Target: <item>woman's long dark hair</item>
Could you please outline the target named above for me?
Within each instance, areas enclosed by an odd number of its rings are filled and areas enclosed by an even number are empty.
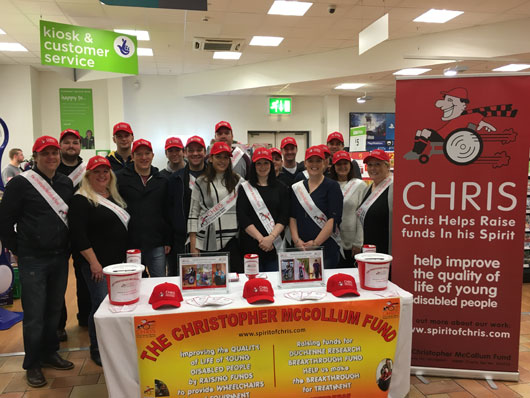
[[[255,188],[258,184],[258,178],[256,170],[255,162],[254,161],[251,165],[250,170],[248,182]],[[276,177],[274,168],[274,164],[270,161],[267,161],[270,163],[271,167],[268,176],[267,181],[267,185],[270,186],[274,185],[276,182]]]
[[[231,161],[230,160],[228,166],[224,173],[223,178],[223,184],[227,189],[229,193],[232,193],[237,185],[239,179],[237,174],[233,172],[232,167]],[[207,183],[208,183],[207,188],[207,194],[210,195],[210,183],[212,183],[215,178],[217,173],[214,167],[212,162],[208,161],[207,166],[203,174]],[[209,156],[215,156],[214,154]]]
[[[330,170],[330,178],[336,181],[338,181],[338,177],[337,173],[335,169],[335,164],[333,164]],[[353,165],[352,166],[353,161],[351,161],[350,164],[350,170],[347,176],[347,181],[351,180],[351,179],[355,178],[355,175]]]

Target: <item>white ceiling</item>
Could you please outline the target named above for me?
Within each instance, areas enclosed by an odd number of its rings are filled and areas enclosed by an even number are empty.
[[[0,42],[20,42],[29,52],[0,52],[0,64],[15,64],[30,65],[40,70],[54,70],[40,65],[39,19],[109,30],[117,28],[148,30],[152,40],[139,42],[139,47],[151,47],[155,57],[139,57],[139,75],[176,75],[188,95],[212,94],[257,95],[358,95],[365,92],[372,97],[394,97],[395,79],[392,73],[403,67],[430,65],[433,70],[427,74],[440,75],[445,67],[452,65],[440,60],[440,56],[456,56],[470,69],[465,73],[482,73],[507,63],[504,59],[530,63],[530,43],[526,29],[530,29],[530,1],[512,0],[311,0],[314,4],[303,17],[274,16],[266,14],[274,0],[208,0],[208,12],[108,6],[96,0],[0,0],[0,28],[8,34],[0,36]],[[192,50],[193,37],[244,39],[241,59],[235,61],[214,60],[210,52]],[[386,13],[390,14],[389,40],[362,55],[358,55],[357,39],[359,32]],[[445,24],[416,23],[412,20],[431,8],[459,10],[465,13]],[[279,47],[259,47],[246,45],[254,35],[281,36],[285,38]],[[333,89],[342,82],[364,82],[368,86],[353,92]],[[405,59],[409,56],[432,56],[431,60]],[[327,12],[330,4],[337,5],[334,15]]]

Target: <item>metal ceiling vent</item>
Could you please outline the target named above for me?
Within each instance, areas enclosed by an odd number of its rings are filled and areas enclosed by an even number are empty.
[[[199,51],[241,51],[244,40],[240,39],[222,39],[200,38],[193,38],[193,49]]]

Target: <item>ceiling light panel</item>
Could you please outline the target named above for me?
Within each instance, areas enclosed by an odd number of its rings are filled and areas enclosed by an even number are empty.
[[[150,48],[138,48],[137,51],[137,55],[140,56],[153,56],[153,50]]]
[[[526,64],[510,64],[497,68],[493,69],[493,71],[506,72],[515,72],[523,70],[530,68],[530,65]]]
[[[445,10],[431,9],[413,20],[414,22],[435,23],[445,23],[454,18],[464,13],[461,11]]]
[[[294,1],[288,1],[276,0],[271,7],[268,12],[268,14],[275,15],[299,16],[303,16],[312,5],[313,3],[308,2]]]
[[[28,50],[19,43],[9,43],[3,42],[5,43],[0,43],[0,51],[23,52],[27,52]]]
[[[365,86],[365,84],[359,83],[344,83],[340,85],[335,87],[335,89],[350,90],[354,90],[361,87]]]
[[[7,33],[1,29],[0,30],[0,35],[4,35]]]
[[[118,29],[114,29],[114,32],[119,33],[128,34],[126,35],[136,36],[138,41],[149,41],[150,39],[149,33],[148,31],[140,30],[136,30]]]
[[[249,45],[254,46],[277,46],[282,42],[284,38],[283,37],[261,36],[253,36],[253,37],[250,42]]]
[[[393,73],[393,75],[410,76],[415,76],[420,75],[429,71],[431,71],[431,69],[423,68],[407,68],[399,70]]]
[[[213,55],[213,59],[217,59],[234,60],[238,60],[241,56],[242,53],[240,52],[232,52],[226,51],[224,52],[214,52]]]

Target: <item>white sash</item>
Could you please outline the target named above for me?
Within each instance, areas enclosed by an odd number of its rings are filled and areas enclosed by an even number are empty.
[[[68,206],[61,197],[57,194],[46,180],[33,170],[29,170],[20,174],[25,178],[26,178],[37,191],[46,201],[68,228],[67,212],[68,214]]]
[[[236,168],[235,167],[244,154],[244,152],[241,148],[236,146],[232,152],[232,157],[231,161],[232,165],[232,168]]]
[[[318,226],[323,229],[325,225],[328,220],[327,216],[316,206],[308,191],[305,188],[303,181],[300,181],[292,185],[292,189],[296,196],[300,204],[305,211]],[[336,230],[332,232],[331,236],[335,241],[341,248],[340,232]]]
[[[249,182],[245,181],[242,184],[248,199],[261,222],[264,227],[269,235],[271,234],[275,225],[275,222],[269,210],[263,200],[258,190],[253,187]],[[277,251],[281,249],[283,244],[283,240],[278,235],[274,241],[274,245]]]
[[[213,207],[208,210],[204,215],[200,217],[200,224],[199,226],[200,230],[204,230],[213,222],[223,215],[230,209],[235,205],[237,197],[237,192],[242,179],[240,179],[233,192],[226,197],[221,201]]]
[[[72,180],[74,187],[78,185],[81,181],[84,173],[86,169],[86,163],[82,162],[67,176]]]
[[[309,179],[309,174],[307,170],[305,170],[302,172],[305,178],[308,179]]]
[[[359,208],[357,211],[357,214],[362,224],[364,225],[364,220],[366,215],[368,211],[371,206],[378,198],[393,182],[393,177],[389,176],[374,190],[372,190],[371,194],[366,200]]]
[[[130,218],[129,213],[124,209],[118,205],[100,195],[96,193],[98,199],[98,203],[102,205],[113,212],[120,220],[122,222],[126,229],[128,229],[128,225]],[[81,195],[87,197],[82,193],[78,192],[75,194]]]
[[[342,189],[341,187],[342,190],[344,201],[345,202],[364,182],[362,180],[356,179],[352,179],[346,183]]]
[[[196,181],[196,177],[192,176],[194,175],[189,174],[189,189],[192,190],[195,185]]]

